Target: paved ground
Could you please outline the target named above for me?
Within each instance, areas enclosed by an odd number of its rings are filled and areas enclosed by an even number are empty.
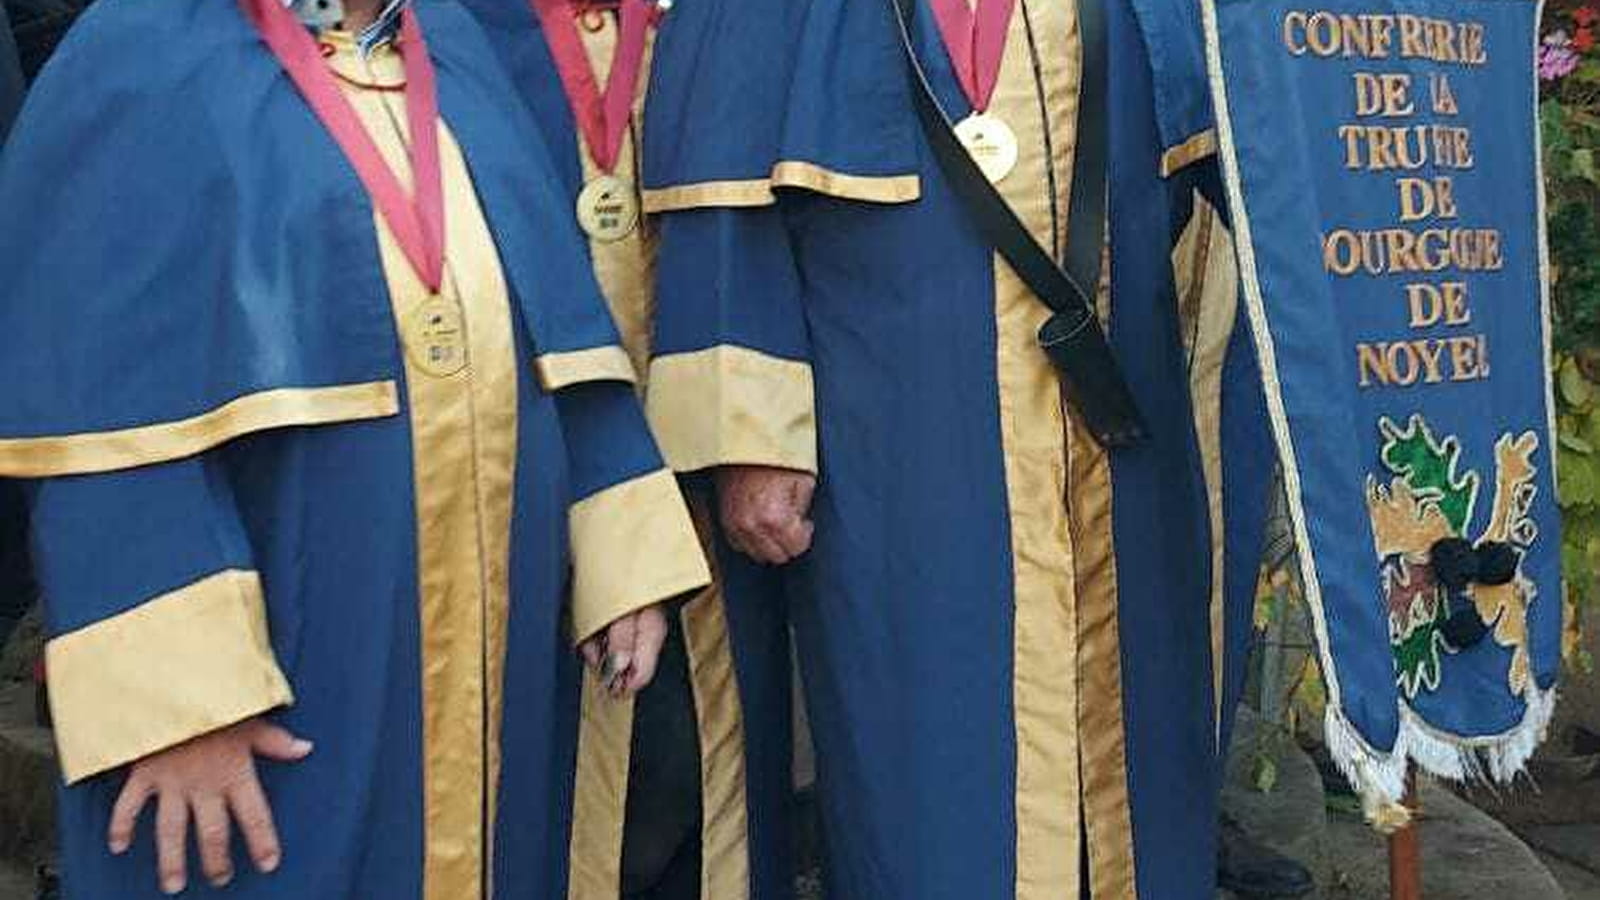
[[[1483,900],[1514,897],[1518,900],[1570,900],[1539,858],[1504,826],[1448,791],[1432,783],[1425,783],[1421,791],[1424,814],[1420,824],[1424,893],[1430,900]],[[1333,871],[1328,900],[1388,900],[1387,844],[1354,814],[1335,812],[1330,815],[1326,846]]]
[[[1600,900],[1600,876],[1593,872],[1573,865],[1560,858],[1540,852],[1540,856],[1566,894],[1567,900]]]

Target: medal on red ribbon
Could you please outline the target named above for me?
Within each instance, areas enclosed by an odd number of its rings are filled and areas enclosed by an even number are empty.
[[[466,365],[463,331],[455,302],[441,297],[445,251],[445,220],[440,155],[436,73],[415,13],[408,8],[401,16],[397,50],[401,53],[406,79],[404,89],[410,138],[407,150],[414,187],[409,193],[362,123],[359,114],[339,86],[316,40],[282,0],[239,0],[275,57],[351,164],[405,256],[428,291],[430,297],[417,312],[415,327],[408,328],[408,343],[418,366],[431,374],[448,376]]]
[[[933,13],[959,82],[973,109],[973,113],[955,126],[955,133],[991,182],[998,183],[1013,170],[1018,160],[1019,148],[1015,133],[1002,119],[988,111],[998,80],[1016,0],[975,0],[975,7],[969,5],[969,0],[929,0]]]
[[[611,69],[602,93],[579,31],[578,16],[583,10],[571,0],[530,0],[554,59],[575,120],[591,158],[600,174],[586,182],[578,195],[575,212],[580,225],[591,238],[605,243],[623,240],[636,229],[640,216],[639,199],[633,185],[615,173],[639,88],[649,32],[660,8],[648,0],[620,0],[616,4],[619,33]]]

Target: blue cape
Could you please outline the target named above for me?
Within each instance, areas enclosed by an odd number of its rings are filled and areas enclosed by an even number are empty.
[[[0,312],[22,345],[0,358],[0,380],[10,386],[0,416],[0,440],[75,435],[185,420],[259,391],[384,381],[399,378],[401,365],[367,194],[343,155],[234,4],[220,0],[108,0],[94,5],[48,67],[0,163],[0,269],[9,277]],[[573,234],[538,234],[530,224],[568,213],[522,154],[547,152],[499,69],[477,25],[452,3],[424,1],[417,5],[438,71],[440,112],[463,147],[524,325],[539,356],[616,345],[617,335]],[[149,35],[141,44],[123,40],[133,31]]]

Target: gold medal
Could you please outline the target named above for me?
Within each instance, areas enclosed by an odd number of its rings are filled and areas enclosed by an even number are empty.
[[[445,377],[458,373],[467,366],[467,359],[463,315],[455,302],[436,295],[424,302],[413,314],[407,345],[414,364],[426,374],[437,377]]]
[[[1019,154],[1019,146],[1015,134],[1007,124],[997,117],[986,112],[973,114],[958,124],[953,131],[990,183],[999,183],[1016,167]]]
[[[576,201],[576,215],[581,228],[593,239],[606,243],[619,241],[630,235],[637,226],[639,218],[639,205],[631,184],[610,174],[596,177],[585,184]]]

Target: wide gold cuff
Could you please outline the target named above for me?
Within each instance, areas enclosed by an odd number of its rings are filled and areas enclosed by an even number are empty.
[[[244,395],[211,410],[189,418],[115,430],[33,438],[0,439],[0,477],[37,478],[107,472],[170,461],[198,454],[235,438],[270,429],[387,417],[398,412],[397,390],[393,380],[323,387],[275,389]]]
[[[271,650],[260,578],[254,571],[226,570],[154,599],[123,613],[53,639],[46,645],[46,662],[55,732],[64,778],[71,784],[292,702],[292,692]]]
[[[817,444],[812,371],[807,363],[780,358],[743,347],[721,345],[704,350],[658,357],[651,363],[647,408],[649,419],[667,462],[677,472],[690,472],[723,465],[763,465],[815,473],[817,469]]]
[[[710,572],[675,476],[665,468],[613,486],[574,504],[569,515],[573,578],[571,606],[574,644],[583,642],[627,614],[700,588],[710,583]]]
[[[549,353],[538,356],[535,360],[535,367],[542,386],[546,391],[556,391],[578,383],[600,381],[617,381],[632,384],[637,383],[637,374],[627,353],[620,346],[608,345],[577,351]]]

